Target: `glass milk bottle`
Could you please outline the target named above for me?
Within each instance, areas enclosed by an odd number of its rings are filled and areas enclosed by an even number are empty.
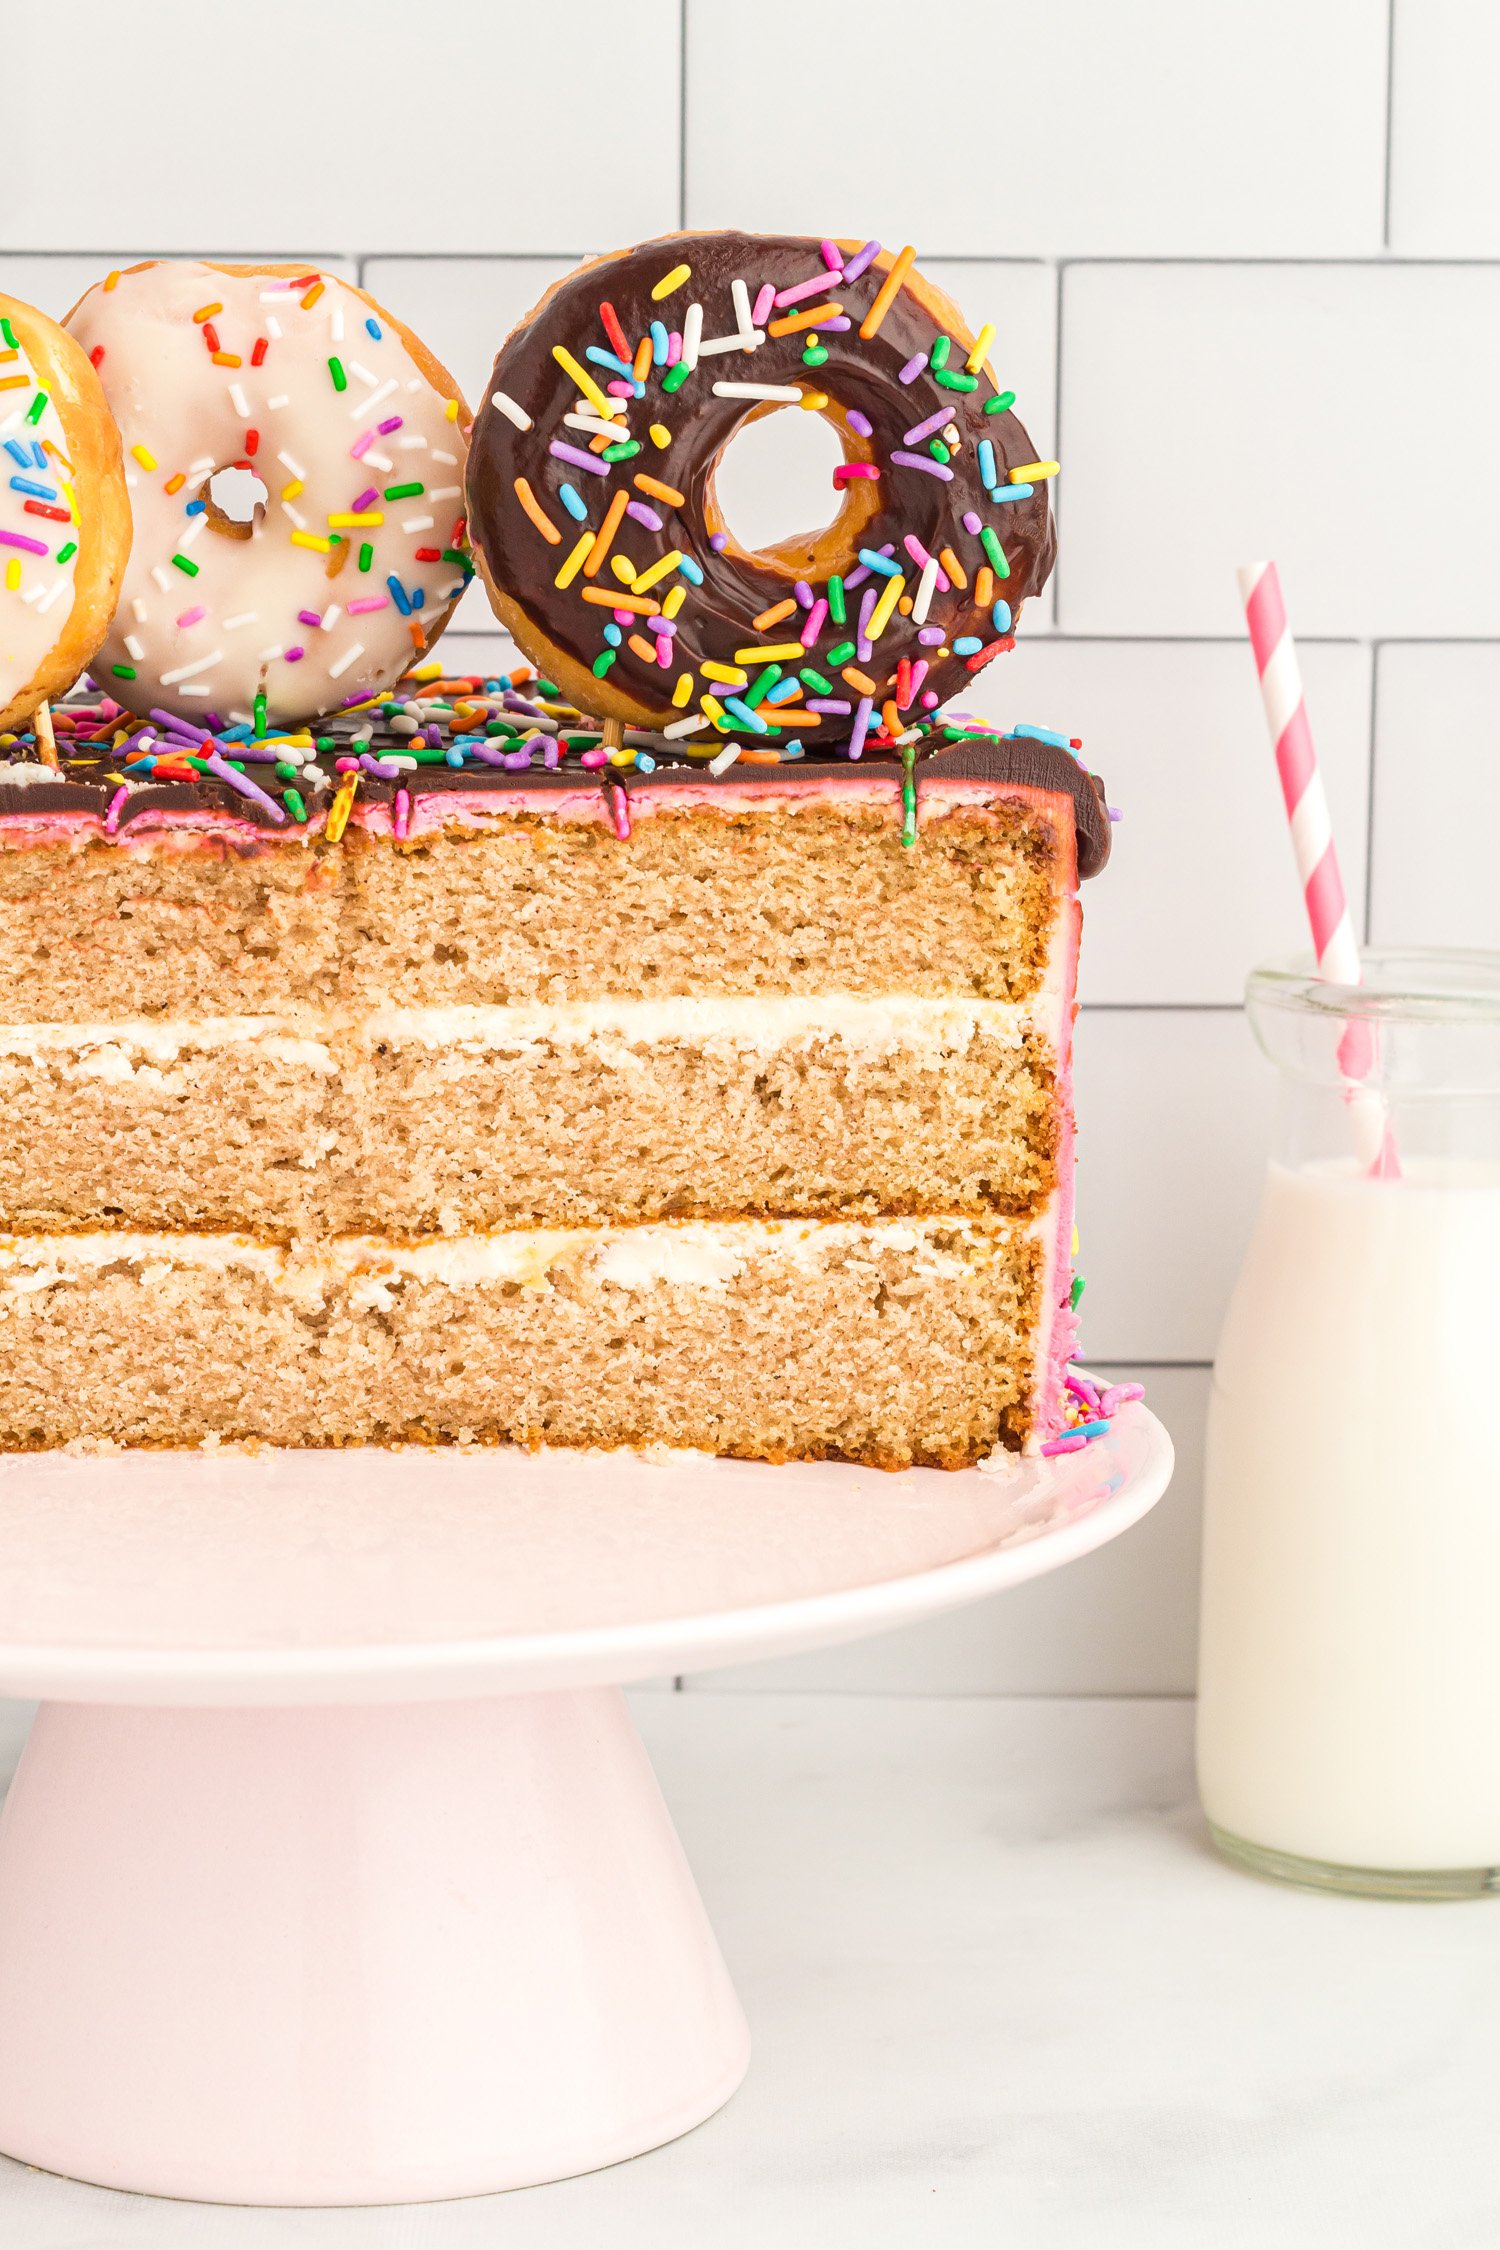
[[[1401,1896],[1456,1897],[1500,1888],[1500,953],[1374,952],[1362,988],[1322,984],[1294,964],[1257,969],[1247,987],[1251,1027],[1281,1075],[1280,1125],[1257,1224],[1227,1315],[1212,1388],[1206,1481],[1198,1736],[1199,1791],[1217,1844],[1255,1871],[1321,1887]],[[1395,1177],[1372,1174],[1369,1158],[1388,1129]]]

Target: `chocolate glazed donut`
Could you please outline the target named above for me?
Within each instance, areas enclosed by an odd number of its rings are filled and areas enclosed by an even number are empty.
[[[1041,462],[984,357],[992,329],[975,342],[953,305],[910,267],[911,252],[806,237],[675,234],[584,265],[553,287],[503,345],[472,435],[467,477],[469,533],[496,612],[522,649],[585,710],[663,730],[688,751],[713,755],[725,735],[783,756],[844,746],[848,755],[907,735],[1006,647],[1022,603],[1045,584],[1056,548]],[[762,413],[800,404],[830,420],[843,441],[842,504],[827,528],[752,553],[724,525],[713,488],[716,463],[737,430]]]

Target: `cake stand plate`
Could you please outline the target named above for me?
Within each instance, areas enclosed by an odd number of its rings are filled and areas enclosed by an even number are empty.
[[[1170,1440],[1138,1403],[1085,1452],[1003,1470],[889,1475],[839,1464],[768,1466],[683,1455],[414,1451],[43,1454],[0,1461],[0,1692],[43,1700],[0,1820],[0,2150],[27,2163],[115,2187],[219,2202],[373,2204],[474,2194],[569,2176],[652,2148],[697,2124],[729,2098],[749,2061],[746,2024],[620,1689],[629,1681],[827,1645],[938,1613],[1052,1570],[1123,1532],[1159,1498],[1172,1472]]]

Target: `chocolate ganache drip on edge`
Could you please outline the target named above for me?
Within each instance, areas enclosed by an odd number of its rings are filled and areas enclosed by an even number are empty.
[[[656,733],[627,728],[613,764],[599,725],[551,698],[476,679],[407,681],[379,705],[323,722],[306,747],[281,738],[236,740],[245,730],[177,736],[138,725],[112,703],[82,694],[52,707],[59,764],[54,778],[42,765],[36,737],[28,731],[0,737],[0,821],[35,822],[55,815],[86,814],[120,836],[135,822],[210,813],[250,823],[272,839],[294,841],[322,828],[341,797],[391,806],[398,836],[413,797],[598,788],[621,795],[662,786],[773,790],[801,777],[836,782],[886,780],[896,818],[909,773],[918,796],[929,779],[971,779],[1069,797],[1073,807],[1080,877],[1098,874],[1110,856],[1111,826],[1101,781],[1087,771],[1064,740],[1031,732],[1003,735],[972,719],[946,721],[903,750],[874,748],[857,762],[838,752],[759,763],[720,756],[707,764]]]

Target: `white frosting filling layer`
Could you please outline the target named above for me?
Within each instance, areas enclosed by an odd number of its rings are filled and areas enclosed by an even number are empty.
[[[628,1294],[661,1287],[721,1290],[755,1263],[815,1273],[833,1259],[894,1254],[908,1261],[912,1279],[958,1279],[988,1265],[999,1243],[1036,1230],[945,1216],[875,1221],[779,1221],[677,1222],[588,1229],[524,1229],[403,1244],[373,1237],[343,1237],[285,1249],[241,1235],[164,1232],[79,1233],[0,1238],[0,1291],[22,1295],[86,1281],[103,1269],[123,1263],[139,1268],[144,1284],[175,1269],[247,1269],[287,1293],[309,1301],[348,1287],[360,1304],[385,1308],[392,1284],[407,1278],[461,1289],[504,1283],[546,1288],[554,1271],[590,1269],[592,1277]]]
[[[357,1027],[367,1043],[494,1046],[521,1043],[576,1044],[611,1038],[641,1043],[726,1041],[738,1046],[768,1050],[817,1043],[835,1037],[848,1046],[873,1051],[916,1044],[961,1051],[980,1031],[1014,1045],[1037,1012],[1035,1004],[897,996],[679,997],[653,1001],[618,999],[558,1004],[377,1010]]]
[[[838,1041],[851,1050],[874,1054],[900,1049],[960,1053],[980,1034],[1014,1048],[1032,1025],[1053,1029],[1059,1002],[1055,990],[1045,989],[1024,1003],[908,995],[614,999],[563,1003],[378,1009],[368,1013],[308,1010],[285,1015],[0,1025],[0,1056],[94,1059],[109,1051],[127,1072],[133,1058],[168,1064],[185,1052],[206,1052],[242,1045],[323,1071],[335,1067],[328,1043],[514,1050],[536,1045],[714,1043],[763,1052]]]

